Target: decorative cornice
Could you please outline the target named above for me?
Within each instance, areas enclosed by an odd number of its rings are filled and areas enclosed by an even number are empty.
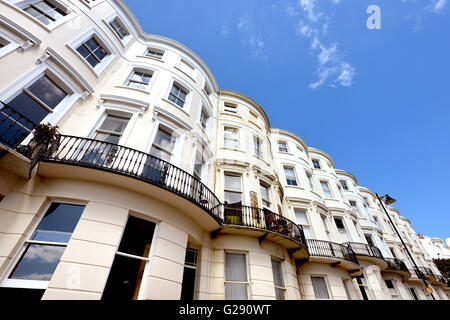
[[[164,109],[157,106],[154,106],[154,113],[157,114],[153,117],[157,118],[158,115],[161,114],[177,123],[185,129],[190,131],[193,129],[188,123],[176,116],[168,112]]]
[[[187,47],[180,43],[172,39],[167,38],[159,35],[148,34],[143,30],[141,25],[135,16],[122,0],[110,0],[111,3],[115,5],[124,13],[126,17],[132,25],[135,32],[135,36],[142,41],[153,41],[168,45],[184,53],[193,60],[204,70],[207,75],[213,86],[213,91],[218,91],[219,89],[216,81],[212,73],[204,61],[195,53]]]
[[[309,156],[309,149],[307,145],[300,137],[293,133],[283,129],[275,128],[270,128],[271,132],[278,132],[282,134],[286,135],[292,138],[301,144],[305,151],[308,156]]]
[[[41,40],[17,24],[2,15],[0,15],[0,23],[13,31],[31,42],[33,46],[38,46],[41,44]]]
[[[63,58],[59,55],[52,49],[48,47],[45,51],[43,55],[39,57],[37,63],[41,63],[45,61],[46,59],[51,58],[61,67],[76,80],[83,90],[88,92],[89,94],[94,92],[94,90],[89,84],[71,65]]]
[[[339,169],[335,169],[336,174],[340,175],[344,175],[352,179],[355,183],[357,186],[357,181],[356,177],[352,174],[344,170]]]
[[[334,162],[330,155],[323,151],[316,148],[310,147],[308,147],[308,150],[311,152],[322,155],[323,156],[328,159],[331,163],[333,168],[335,167]]]
[[[106,94],[101,94],[100,97],[99,106],[104,104],[102,103],[105,101],[117,101],[119,102],[128,104],[138,108],[139,110],[139,115],[142,116],[142,115],[149,106],[149,103],[147,102],[123,96],[110,95]]]

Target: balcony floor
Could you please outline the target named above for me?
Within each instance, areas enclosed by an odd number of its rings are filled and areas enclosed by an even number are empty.
[[[47,178],[56,178],[80,180],[94,182],[125,189],[145,195],[173,207],[189,216],[205,230],[209,232],[219,229],[220,225],[215,218],[214,218],[203,209],[189,200],[168,190],[140,180],[117,173],[75,165],[41,161],[37,170],[38,175]]]

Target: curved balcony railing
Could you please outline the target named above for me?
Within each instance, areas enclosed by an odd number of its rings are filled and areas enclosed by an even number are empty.
[[[362,243],[360,243],[348,242],[347,244],[351,247],[356,254],[358,256],[367,256],[374,257],[382,259],[384,259],[382,254],[380,250],[377,247]]]
[[[426,267],[419,267],[419,269],[425,276],[434,277],[435,277],[434,273],[433,272],[430,268]]]
[[[450,281],[447,281],[447,280],[444,276],[440,275],[435,275],[437,281],[441,283],[446,284],[448,286],[450,286]]]
[[[385,270],[402,271],[408,273],[410,273],[405,263],[401,260],[397,258],[385,258],[383,259],[387,262],[388,266]]]
[[[340,259],[341,260],[346,260],[358,265],[359,265],[357,258],[355,253],[350,246],[327,241],[312,239],[307,239],[308,251],[311,256]]]
[[[111,172],[134,178],[154,185],[172,192],[192,202],[204,210],[221,224],[220,211],[220,202],[213,192],[205,185],[197,179],[185,171],[161,159],[140,151],[119,145],[102,141],[72,136],[61,135],[49,145],[47,150],[40,155],[40,161],[62,163],[97,169]]]
[[[238,204],[238,205],[223,204],[223,224],[244,226],[266,230],[280,234],[295,241],[307,249],[307,244],[302,227],[292,221],[269,210],[254,207],[246,206]]]
[[[18,111],[14,109],[6,104],[0,101],[0,143],[12,148],[16,148],[26,137],[34,128],[37,124]]]

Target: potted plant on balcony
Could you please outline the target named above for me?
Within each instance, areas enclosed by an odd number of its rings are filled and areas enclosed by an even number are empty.
[[[30,141],[28,145],[27,145],[22,149],[22,153],[32,158],[34,158],[36,154],[46,150],[52,149],[56,148],[55,143],[59,134],[58,126],[54,126],[49,123],[45,124],[41,123],[36,126],[32,131],[33,137]]]

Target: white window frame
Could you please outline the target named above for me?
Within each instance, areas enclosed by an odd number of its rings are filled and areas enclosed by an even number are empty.
[[[257,135],[253,135],[253,142],[254,156],[255,156],[262,159],[264,157],[263,152],[263,140]],[[259,149],[258,151],[255,145],[257,141],[259,144]]]
[[[211,131],[212,114],[210,110],[202,103],[199,114],[198,122],[203,131],[205,132],[209,139]],[[207,115],[206,128],[203,127],[202,122],[202,113],[206,114]]]
[[[228,102],[224,102],[223,108],[223,112],[228,114],[237,115],[239,114],[238,105],[233,103]]]
[[[238,193],[240,194],[241,198],[241,204],[245,203],[244,202],[243,179],[243,174],[238,172],[228,171],[224,171],[224,176],[223,174],[224,182],[223,194],[224,196],[224,203],[225,201],[225,192]],[[225,176],[232,176],[239,177],[240,179],[240,190],[238,191],[232,189],[228,189],[226,184],[226,180]]]
[[[227,149],[236,150],[240,150],[240,144],[241,146],[240,139],[240,128],[235,127],[226,125],[224,125],[223,130],[223,139],[224,137],[223,144],[223,148]],[[236,131],[236,140],[227,139],[225,136],[225,131],[228,129],[232,129]],[[233,141],[237,141],[237,145],[238,146],[234,147],[227,146],[226,141],[226,140]]]
[[[250,282],[249,258],[247,252],[236,251],[232,250],[225,250],[224,253],[224,295],[225,293],[225,284],[228,283],[246,284],[247,286],[247,300],[251,300],[253,298],[251,297]],[[247,277],[247,282],[236,281],[226,280],[225,262],[226,256],[227,253],[236,254],[242,254],[245,256],[245,260]]]
[[[283,153],[289,153],[289,151],[288,142],[284,140],[278,140],[277,143],[278,152]],[[286,151],[284,151],[280,150],[280,144],[284,144],[285,146]]]
[[[104,19],[105,23],[115,36],[118,41],[120,42],[123,47],[126,47],[133,37],[129,29],[123,21],[120,16],[114,14]],[[110,24],[115,19],[117,20],[119,24],[127,33],[127,35],[122,39],[120,39],[120,38],[116,31]]]
[[[320,274],[311,274],[310,277],[311,285],[313,288],[314,296],[316,300],[333,300],[332,291],[331,293],[330,287],[328,283],[327,275]],[[323,278],[327,291],[329,297],[328,299],[324,298],[317,298],[315,293],[314,288],[312,284],[312,278]]]
[[[125,88],[142,92],[147,94],[150,92],[153,85],[156,80],[154,80],[157,75],[158,71],[155,71],[157,70],[151,68],[138,65],[133,65],[130,69],[128,75],[124,80],[121,85],[117,86],[118,87]],[[151,75],[151,77],[148,84],[147,83],[146,89],[143,89],[129,86],[128,83],[130,79],[134,74],[135,72],[139,72],[146,73]]]
[[[109,66],[116,56],[116,55],[112,49],[107,43],[94,28],[92,28],[86,32],[82,35],[66,45],[74,52],[76,56],[78,56],[89,69],[94,72],[97,77],[102,74],[103,71]],[[76,49],[92,37],[96,38],[95,39],[100,45],[108,53],[94,68],[89,64],[86,59],[82,57],[80,53]]]
[[[311,160],[312,165],[315,170],[322,170],[322,166],[320,160],[321,159],[314,158],[312,159]],[[319,168],[316,168],[314,162],[316,161],[318,164]]]
[[[146,261],[146,263],[142,277],[139,289],[137,300],[141,300],[144,298],[144,294],[146,290],[146,284],[151,263],[153,260],[153,255],[154,249],[158,235],[159,227],[159,223],[148,217],[143,217],[138,214],[131,213],[127,215],[127,219],[123,227],[120,239],[117,246],[115,251],[114,258],[109,269],[108,275],[106,279],[109,279],[109,274],[112,268],[116,255],[120,255],[126,257],[133,258],[139,260]],[[130,254],[119,252],[118,250],[123,237],[124,232],[130,216],[140,219],[148,221],[155,224],[150,250],[147,258]],[[106,281],[102,292],[102,296],[106,285]]]
[[[315,192],[314,182],[312,173],[309,172],[305,170],[305,173],[307,177],[310,189],[310,190]]]
[[[325,180],[320,180],[320,182],[323,194],[325,199],[334,199],[333,193],[330,187],[330,185],[329,181]],[[324,188],[323,183],[326,184],[326,185],[328,189],[329,194],[330,192],[330,196],[327,195]]]
[[[274,283],[274,284],[275,294],[277,289],[283,291],[284,297],[283,301],[284,300],[286,300],[286,296],[287,292],[286,287],[286,283],[283,274],[283,261],[275,258],[271,257],[271,264],[273,273],[274,273],[273,266],[273,262],[279,263],[280,265],[280,276],[282,280],[284,287],[279,286],[275,284],[275,280]],[[275,296],[276,298],[276,295]]]
[[[348,300],[354,300],[353,294],[352,293],[353,289],[352,280],[350,279],[342,278],[342,280],[343,286],[347,296]]]
[[[348,191],[349,191],[348,185],[346,180],[339,180],[340,182],[341,187],[342,185],[343,190]]]
[[[4,47],[0,48],[0,58],[1,58],[6,55],[20,47],[20,44],[9,36],[3,32],[4,31],[0,29],[0,37],[8,42]]]
[[[159,47],[151,46],[147,46],[145,50],[142,55],[143,56],[138,56],[141,57],[147,58],[162,62],[165,62],[165,58],[167,54],[167,50],[164,49]],[[149,50],[157,52],[162,53],[161,58],[157,58],[156,56],[152,55],[148,55],[148,52]]]
[[[322,225],[324,229],[326,236],[326,238],[329,240],[327,241],[332,241],[331,230],[330,231],[330,226],[327,214],[319,213],[321,221],[322,221]]]
[[[51,31],[75,17],[78,14],[65,3],[62,3],[62,1],[54,0],[46,0],[67,14],[61,18],[46,25],[42,22],[30,14],[29,14],[23,9],[29,5],[35,3],[43,1],[41,0],[8,0],[6,1],[2,1],[13,6],[14,8],[19,10],[29,18],[37,23],[45,29],[50,32]]]
[[[351,206],[352,212],[354,209],[359,217],[360,215],[361,217],[362,213],[358,205],[358,202],[355,200],[349,200],[350,208]],[[355,204],[355,206],[352,206],[352,202],[356,203]]]
[[[190,114],[191,105],[193,93],[193,90],[189,88],[185,82],[181,81],[178,79],[172,78],[166,91],[165,95],[162,99],[170,104],[183,111],[188,115]],[[183,107],[181,107],[175,103],[168,99],[171,92],[172,88],[174,84],[175,84],[185,91],[187,91],[186,98]]]
[[[285,180],[286,186],[291,187],[299,187],[299,181],[298,176],[296,171],[296,167],[292,165],[283,165],[283,173],[285,177]],[[292,169],[292,170],[294,174],[295,182],[296,184],[294,185],[288,184],[288,179],[286,175],[286,169]]]
[[[21,241],[21,247],[15,254],[13,258],[4,272],[2,277],[0,277],[0,287],[31,289],[47,289],[48,286],[51,280],[47,281],[39,280],[10,279],[8,277],[16,266],[27,248],[27,243],[38,243],[30,239],[45,216],[52,203],[58,203],[80,205],[86,206],[88,204],[80,200],[79,200],[53,198],[47,202],[39,213],[38,218],[33,224],[29,231],[25,240]],[[72,237],[68,242],[64,244],[66,251]],[[58,244],[57,242],[47,242],[53,245]],[[45,244],[45,241],[37,241],[41,244]],[[84,209],[83,212],[77,224],[82,218],[84,213]],[[56,273],[57,268],[55,270]]]
[[[261,203],[263,208],[271,209],[270,208],[272,203],[270,199],[271,199],[270,194],[271,189],[270,184],[260,179],[259,180],[260,191],[261,199]],[[268,199],[266,201],[263,197],[261,188],[264,187],[265,187],[267,191],[267,195]],[[268,202],[268,204],[267,205],[263,202]]]
[[[315,238],[309,217],[308,210],[305,208],[299,207],[295,207],[293,208],[296,224],[301,226],[304,232],[305,227],[306,225],[308,229],[310,234],[310,238],[307,239],[314,239]],[[304,211],[306,220],[308,224],[301,224],[297,219],[297,215],[296,210],[299,210]],[[306,235],[304,236],[307,238]]]
[[[66,114],[78,99],[83,97],[83,93],[77,92],[76,88],[67,78],[64,74],[45,61],[44,61],[26,75],[12,84],[11,86],[0,92],[0,100],[5,102],[7,104],[21,93],[25,87],[28,87],[42,76],[47,75],[56,83],[67,92],[66,96],[46,117],[42,119],[40,123],[49,123],[52,125],[56,125],[61,118]],[[25,145],[32,139],[32,134],[29,134],[20,144]]]
[[[96,124],[92,129],[88,137],[89,138],[93,139],[100,127],[103,123],[107,117],[109,115],[130,118],[119,140],[118,145],[124,145],[126,142],[131,132],[131,128],[130,123],[134,123],[136,115],[131,112],[125,112],[119,109],[108,107],[106,107],[102,115],[98,120]]]
[[[396,285],[396,280],[392,278],[385,278],[383,279],[388,290],[393,300],[401,300],[402,298],[398,289]],[[386,281],[390,281],[392,284],[393,288],[389,288],[387,285]]]

